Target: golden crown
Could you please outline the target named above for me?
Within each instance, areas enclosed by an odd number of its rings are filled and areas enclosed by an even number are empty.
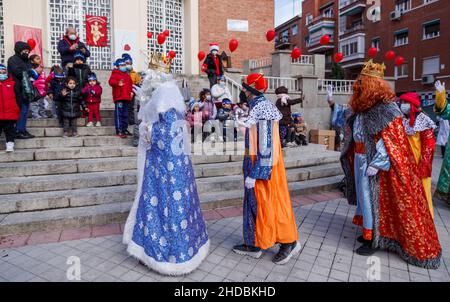
[[[362,70],[361,75],[364,75],[379,78],[383,79],[384,77],[385,72],[386,68],[385,64],[383,62],[382,64],[374,63],[372,59],[369,60],[369,61],[365,63],[364,67]]]
[[[167,56],[163,54],[159,53],[152,53],[150,57],[149,68],[155,70],[161,71],[166,73],[170,73],[171,69],[172,60]]]

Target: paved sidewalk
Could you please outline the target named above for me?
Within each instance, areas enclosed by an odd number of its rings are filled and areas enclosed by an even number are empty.
[[[303,248],[302,253],[285,266],[276,266],[270,261],[276,250],[268,250],[261,259],[257,260],[239,256],[231,252],[231,248],[242,240],[242,217],[224,218],[208,222],[208,229],[212,244],[209,256],[197,271],[185,277],[171,278],[161,276],[140,265],[137,261],[127,255],[125,248],[121,243],[121,235],[117,235],[29,246],[0,250],[0,281],[58,281],[67,282],[66,273],[69,267],[67,263],[69,257],[78,257],[81,262],[81,281],[127,281],[131,282],[180,281],[190,282],[207,281],[216,282],[229,281],[240,282],[244,281],[255,282],[273,281],[278,282],[291,281],[295,282],[312,281],[368,281],[367,271],[379,267],[379,274],[372,275],[381,281],[450,281],[450,208],[444,204],[436,204],[436,223],[443,249],[443,261],[439,270],[427,270],[408,265],[395,254],[381,251],[370,259],[356,255],[353,251],[358,245],[355,241],[359,231],[351,224],[355,208],[350,206],[342,198],[325,201],[326,193],[319,196],[310,196],[310,204],[295,209],[300,232],[300,238]],[[303,198],[303,204],[309,203]]]

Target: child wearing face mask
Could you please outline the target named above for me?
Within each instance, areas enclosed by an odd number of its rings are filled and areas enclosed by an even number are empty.
[[[95,117],[96,122],[95,127],[101,127],[101,121],[100,110],[101,98],[103,90],[100,84],[97,79],[96,73],[91,73],[88,78],[88,82],[82,91],[82,93],[85,98],[88,107],[89,115],[87,127],[93,127],[94,123],[93,122]]]
[[[127,69],[129,73],[132,80],[134,86],[140,86],[142,79],[140,75],[134,70],[133,65],[133,60],[131,56],[132,55],[126,54],[126,53],[122,55],[122,59],[124,60],[127,65]],[[136,121],[135,112],[136,103],[135,101],[135,97],[133,97],[133,98],[129,105],[129,125],[131,126],[135,125]]]
[[[40,119],[47,118],[46,114],[45,103],[46,102],[45,98],[47,94],[46,79],[45,71],[43,70],[42,65],[41,56],[34,54],[29,57],[30,63],[32,67],[32,73],[34,74],[32,78],[32,83],[34,87],[39,95],[35,100],[31,102],[30,106],[30,110],[32,114],[32,119]]]
[[[76,54],[75,52],[73,66],[68,68],[68,76],[71,77],[75,78],[77,82],[77,87],[80,91],[85,87],[88,82],[88,78],[91,73],[92,73],[90,68],[88,64],[86,64],[86,58],[84,54],[80,52],[77,52]]]
[[[133,84],[132,79],[128,71],[127,65],[125,61],[121,58],[115,61],[116,69],[113,70],[110,78],[109,83],[113,90],[113,100],[115,104],[115,122],[116,132],[117,136],[124,139],[132,135],[128,130],[128,107],[134,96],[133,89]]]
[[[224,70],[222,60],[219,54],[220,49],[218,43],[211,43],[210,46],[210,52],[207,56],[204,62],[202,67],[202,71],[206,73],[210,82],[210,88],[211,88],[217,83],[217,79],[222,76],[224,75]]]
[[[0,136],[4,131],[6,139],[6,152],[9,153],[14,152],[15,128],[15,122],[19,119],[20,111],[19,107],[18,107],[14,90],[14,86],[15,84],[13,78],[8,75],[7,69],[5,65],[0,64]]]
[[[214,99],[216,102],[221,104],[225,99],[231,100],[232,96],[230,91],[226,84],[226,80],[224,76],[220,76],[218,79],[217,84],[213,86],[211,90],[211,94]]]
[[[419,177],[422,179],[422,183],[424,187],[428,202],[431,215],[434,217],[431,188],[432,180],[432,169],[435,147],[435,143],[434,130],[436,127],[435,123],[424,113],[422,111],[420,107],[421,104],[419,95],[416,93],[407,93],[400,96],[401,106],[400,104],[401,110],[404,115],[403,124],[417,164],[418,164]]]
[[[63,89],[65,88],[65,81],[66,77],[63,69],[59,66],[55,66],[52,73],[47,80],[49,86],[48,90],[47,95],[52,105],[52,111],[54,118],[58,118],[59,124],[62,129],[64,126],[64,121],[62,115],[61,109],[61,105],[58,100],[58,97]]]

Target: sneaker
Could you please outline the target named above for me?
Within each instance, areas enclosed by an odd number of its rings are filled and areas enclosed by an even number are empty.
[[[73,132],[72,135],[72,137],[79,137],[79,136],[78,132]]]
[[[89,128],[94,126],[93,122],[89,122],[86,126],[86,127],[90,127]]]
[[[370,241],[364,239],[364,238],[362,235],[357,238],[357,242],[362,244],[366,243],[370,243]]]
[[[6,145],[6,153],[13,153],[14,151],[14,145],[16,145],[12,142],[7,142]]]
[[[362,246],[356,250],[356,252],[358,255],[365,256],[371,256],[377,252],[378,250],[378,248],[373,248],[373,242],[371,241],[365,241]]]
[[[22,132],[17,132],[15,136],[15,139],[21,139],[19,140],[26,139],[26,135]]]
[[[26,137],[26,139],[31,139],[35,138],[35,136],[31,134],[27,131],[24,132],[24,133]]]
[[[122,139],[128,138],[127,137],[127,136],[121,133],[118,133],[116,136]]]
[[[126,136],[132,136],[134,135],[127,130],[126,130],[122,133]]]
[[[299,253],[301,249],[301,245],[299,242],[295,242],[291,244],[281,244],[279,251],[274,257],[272,261],[273,261],[274,264],[279,265],[283,265],[289,262],[291,258]]]
[[[97,122],[95,126],[98,127],[102,127],[102,126],[101,122]]]
[[[68,138],[69,137],[69,133],[68,132],[64,132],[63,137],[64,138]]]
[[[244,244],[243,245],[239,245],[234,247],[233,250],[236,254],[244,256],[249,256],[253,258],[258,259],[262,256],[262,250],[259,248],[253,246],[249,246]]]

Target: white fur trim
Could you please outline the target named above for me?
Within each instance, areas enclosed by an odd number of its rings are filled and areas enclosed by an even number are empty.
[[[211,46],[210,47],[210,51],[211,51],[215,50],[219,52],[220,50],[219,46],[217,45],[213,45]]]
[[[131,241],[127,250],[130,255],[136,258],[142,262],[151,269],[163,275],[174,276],[180,276],[187,275],[191,273],[198,268],[208,255],[210,246],[210,241],[208,240],[199,250],[196,256],[195,256],[190,260],[186,262],[177,264],[169,263],[164,263],[156,261],[154,258],[148,256],[145,252],[144,248]]]

